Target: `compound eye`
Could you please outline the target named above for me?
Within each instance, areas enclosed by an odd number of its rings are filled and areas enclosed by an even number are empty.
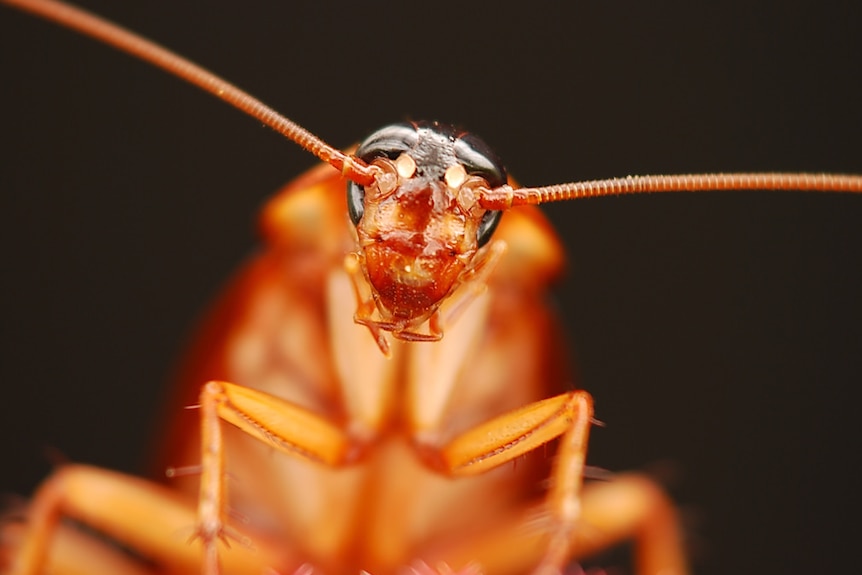
[[[367,137],[357,149],[356,156],[369,164],[378,158],[387,158],[395,162],[404,153],[409,151],[416,143],[418,139],[417,130],[411,123],[400,123],[384,127]],[[347,201],[349,217],[354,225],[358,225],[364,214],[365,187],[350,181],[347,188]]]
[[[502,163],[490,147],[482,140],[472,134],[467,133],[459,135],[454,144],[456,156],[459,162],[463,164],[468,174],[482,177],[492,189],[504,185],[507,180],[506,170]],[[502,211],[488,211],[483,216],[477,231],[477,243],[480,248],[488,243],[497,227],[502,216]]]
[[[483,216],[477,231],[477,241],[478,247],[481,247],[488,243],[497,227],[502,216],[502,211],[487,211]]]
[[[483,140],[472,134],[466,133],[459,136],[454,144],[456,156],[459,162],[463,164],[470,175],[476,175],[484,178],[490,187],[494,188],[504,185],[507,180],[507,174],[505,168],[500,160],[489,146]]]
[[[365,208],[364,202],[365,198],[365,187],[351,181],[347,185],[347,204],[349,217],[354,226],[358,225],[364,214]]]
[[[403,153],[408,152],[416,145],[419,137],[414,125],[407,123],[399,123],[384,127],[368,136],[361,144],[356,152],[356,156],[370,164],[374,159],[384,157],[394,161]]]

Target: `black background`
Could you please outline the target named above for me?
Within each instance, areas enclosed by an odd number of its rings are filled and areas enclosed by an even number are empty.
[[[630,174],[733,170],[797,170],[862,172],[859,15],[849,3],[727,2],[700,8],[685,2],[574,2],[565,9],[532,1],[514,10],[468,4],[306,6],[288,2],[93,2],[85,4],[217,71],[341,148],[385,123],[410,118],[456,122],[487,139],[522,183],[533,185]],[[862,379],[862,197],[789,193],[717,193],[595,200],[547,207],[569,251],[570,271],[556,294],[580,368],[581,384],[595,395],[598,415],[608,426],[593,433],[590,463],[613,470],[657,468],[673,476],[671,488],[690,522],[695,565],[700,573],[840,573],[858,569],[859,486],[853,475],[861,447],[856,389]],[[0,13],[2,348],[0,364],[0,492],[27,493],[49,470],[48,447],[71,459],[126,470],[139,468],[168,373],[192,324],[223,281],[255,245],[254,214],[267,195],[314,163],[313,158],[213,98],[96,43],[4,8]]]

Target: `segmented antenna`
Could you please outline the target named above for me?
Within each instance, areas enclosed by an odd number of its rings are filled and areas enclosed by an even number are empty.
[[[164,70],[188,82],[221,99],[256,119],[299,145],[338,170],[346,177],[363,186],[373,183],[376,171],[360,160],[338,150],[246,92],[204,68],[133,32],[77,7],[50,0],[0,0],[5,3],[76,31],[105,43]]]
[[[785,190],[847,192],[862,192],[862,176],[823,173],[716,173],[711,174],[657,175],[635,176],[555,185],[543,187],[514,189],[509,186],[482,190],[479,202],[484,209],[501,210],[520,205],[535,204],[591,197],[658,192],[740,190]]]
[[[139,35],[79,8],[51,0],[0,0],[4,3],[32,13],[96,39],[150,63],[199,87],[225,101],[288,138],[338,170],[347,178],[361,185],[368,185],[374,182],[377,170],[361,160],[338,150],[244,91],[209,71]],[[739,190],[790,190],[848,192],[862,192],[862,176],[800,173],[719,173],[715,174],[652,175],[570,183],[544,187],[514,189],[506,184],[498,188],[480,190],[479,204],[486,209],[499,210],[526,204],[536,204],[589,197],[653,192]]]

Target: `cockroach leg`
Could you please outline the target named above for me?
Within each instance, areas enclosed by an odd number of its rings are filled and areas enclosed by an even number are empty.
[[[190,545],[188,540],[195,521],[195,512],[191,505],[175,491],[138,478],[85,465],[69,465],[58,470],[37,491],[28,509],[26,527],[11,524],[3,528],[4,541],[14,538],[21,542],[16,549],[10,551],[9,564],[2,566],[3,572],[12,575],[38,575],[49,569],[51,573],[113,573],[119,575],[136,575],[146,571],[135,558],[61,523],[61,518],[67,517],[76,520],[147,557],[178,572],[194,572],[199,570],[202,561],[200,545]],[[267,565],[278,564],[286,554],[260,544],[253,550],[238,544],[230,555],[227,567],[231,569],[258,565],[260,571]]]
[[[510,522],[457,550],[450,549],[440,555],[444,561],[457,568],[472,561],[488,571],[530,571],[537,575],[559,574],[570,561],[630,538],[635,538],[638,573],[663,573],[681,575],[687,571],[674,509],[662,492],[653,482],[641,476],[622,476],[607,483],[594,483],[584,489],[582,484],[589,432],[593,414],[592,398],[587,392],[576,390],[526,406],[493,419],[466,432],[442,447],[427,445],[416,446],[424,462],[440,473],[454,477],[480,474],[511,461],[556,438],[560,438],[549,491],[537,514],[535,509],[514,517]]]
[[[223,422],[231,423],[247,434],[283,452],[332,467],[342,466],[358,459],[362,450],[361,442],[352,438],[341,428],[326,419],[292,403],[257,390],[226,382],[212,381],[204,386],[200,394],[201,417],[202,468],[196,536],[202,540],[204,547],[204,572],[213,575],[221,572],[219,564],[218,541],[226,539],[225,509],[227,505],[225,482],[225,451],[222,435]]]
[[[226,382],[213,381],[206,384],[201,393],[201,406],[213,406],[212,411],[202,407],[202,427],[210,430],[225,421],[232,424],[251,436],[285,453],[334,467],[354,461],[361,446],[338,426],[324,418],[290,402],[257,390]],[[222,447],[217,438],[212,445],[204,445],[203,474],[208,473],[207,466],[215,471],[224,463]],[[219,458],[207,459],[214,452]],[[209,437],[205,434],[202,439],[206,441]]]
[[[113,545],[100,540],[74,526],[70,526],[60,523],[51,534],[50,543],[50,551],[45,562],[46,572],[55,575],[70,573],[108,573],[120,575],[151,575],[151,571],[145,565],[136,563],[127,553]],[[3,553],[0,557],[0,572],[7,573],[13,568],[12,555],[23,543],[29,533],[26,526],[22,523],[3,526],[0,530],[0,536],[3,540]]]
[[[559,572],[569,559],[572,535],[580,519],[580,494],[591,420],[593,415],[592,398],[586,391],[576,390],[534,403],[495,418],[464,433],[441,448],[434,446],[417,446],[420,455],[429,466],[444,474],[454,477],[470,476],[483,473],[513,460],[556,438],[561,438],[558,455],[551,478],[552,484],[546,500],[547,512],[550,520],[548,540],[544,557],[535,573]]]
[[[571,533],[566,564],[589,556],[627,540],[634,540],[635,573],[658,573],[670,575],[683,575],[688,573],[676,511],[666,495],[651,479],[639,474],[621,474],[606,482],[593,482],[586,485],[580,495],[581,511],[576,530]],[[548,531],[551,527],[546,505],[536,508],[528,508],[499,523],[494,529],[468,541],[458,542],[434,556],[455,567],[476,563],[486,572],[529,572],[548,555]]]

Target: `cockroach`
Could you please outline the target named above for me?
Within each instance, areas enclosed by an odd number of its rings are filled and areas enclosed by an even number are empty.
[[[373,566],[368,566],[371,567]]]

